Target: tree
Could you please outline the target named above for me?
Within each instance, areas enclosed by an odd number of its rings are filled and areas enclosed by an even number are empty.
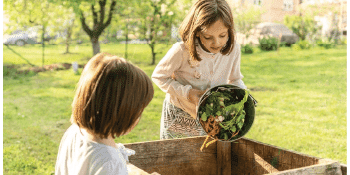
[[[72,7],[81,24],[81,26],[85,32],[89,37],[92,44],[93,51],[93,55],[94,55],[100,52],[99,38],[103,32],[110,24],[112,20],[117,2],[117,0],[111,0],[108,4],[106,0],[48,0],[57,4],[65,4],[66,7]]]
[[[4,2],[4,10],[9,16],[10,22],[11,20],[10,29],[6,32],[10,32],[19,28],[25,29],[32,26],[40,26],[41,33],[42,55],[42,66],[44,66],[45,58],[45,36],[47,33],[47,29],[49,25],[53,23],[52,19],[56,17],[54,13],[56,9],[53,4],[52,4],[46,0],[9,0]]]
[[[234,18],[235,26],[238,32],[242,33],[243,34],[245,38],[244,38],[243,42],[244,44],[246,39],[247,40],[252,33],[250,33],[251,29],[253,29],[257,24],[261,22],[261,16],[263,12],[259,7],[252,5],[246,5],[244,6],[233,9]]]
[[[135,32],[133,31],[138,29],[137,27],[136,29],[129,26],[135,26],[138,20],[134,13],[135,13],[136,10],[134,10],[138,8],[135,8],[139,5],[137,0],[131,0],[126,3],[118,3],[118,11],[116,14],[116,20],[114,20],[116,24],[115,30],[116,29],[123,30],[123,32],[125,39],[125,53],[124,58],[127,59],[128,59],[128,48],[129,34]]]
[[[81,9],[79,10],[80,20],[82,27],[84,30],[88,35],[92,44],[93,50],[93,55],[94,55],[100,52],[100,49],[99,38],[103,31],[111,22],[116,4],[116,0],[112,0],[111,4],[110,4],[108,13],[106,22],[105,19],[107,0],[100,0],[98,1],[99,7],[99,14],[95,9],[95,4],[94,2],[89,4],[91,8],[91,11],[93,19],[93,24],[92,28],[89,27],[86,20],[84,13],[85,12]]]
[[[329,40],[335,39],[336,41],[340,34],[340,30],[339,25],[342,13],[342,3],[335,2],[327,2],[329,3],[323,2],[325,3],[320,3],[310,4],[304,3],[299,6],[299,16],[293,16],[285,17],[284,21],[286,25],[290,28],[292,28],[292,23],[294,24],[293,29],[298,31],[303,38],[308,39],[312,41],[322,38],[322,33],[321,31],[323,27],[322,22],[317,20],[317,18],[323,18],[329,20],[331,28],[325,33]],[[301,24],[295,24],[299,22]],[[304,36],[305,34],[306,32],[306,36]]]
[[[146,1],[141,1],[138,10],[138,14],[140,21],[139,25],[141,30],[140,31],[141,35],[148,41],[148,44],[151,49],[152,55],[152,60],[151,65],[154,65],[157,52],[156,51],[156,44],[162,39],[164,39],[170,36],[170,33],[167,34],[166,32],[171,26],[172,17],[175,13],[169,10],[175,3],[175,0],[165,1],[167,0],[148,0]]]
[[[66,45],[65,54],[71,53],[69,51],[69,46],[71,45],[72,41],[78,39],[80,31],[81,31],[81,27],[82,26],[77,23],[76,16],[74,12],[72,7],[66,6],[66,2],[62,2],[64,3],[62,5],[58,5],[58,9],[61,9],[56,11],[57,15],[61,17],[56,19],[56,24],[59,24],[54,27],[54,31],[58,33],[62,36],[57,39],[57,42],[62,42]]]
[[[298,35],[301,40],[305,40],[308,34],[312,36],[316,34],[319,30],[320,29],[317,24],[317,22],[310,17],[309,16],[291,15],[286,15],[284,18],[284,24],[296,34]]]

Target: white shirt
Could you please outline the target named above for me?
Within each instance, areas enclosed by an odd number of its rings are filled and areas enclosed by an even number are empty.
[[[156,67],[152,75],[152,80],[162,91],[166,93],[166,98],[168,98],[171,103],[189,113],[192,117],[196,117],[196,113],[195,104],[191,103],[188,98],[188,91],[192,88],[203,90],[219,85],[226,84],[232,84],[245,89],[247,88],[242,80],[243,76],[240,71],[241,52],[239,44],[235,44],[234,48],[231,53],[227,55],[223,55],[220,53],[214,54],[204,51],[199,44],[196,44],[197,51],[202,61],[198,62],[192,62],[193,68],[190,64],[190,55],[184,43],[182,42],[177,42],[172,47],[162,59]]]
[[[113,147],[103,144],[102,144],[86,139],[81,133],[79,128],[75,123],[68,128],[63,137],[61,141],[58,153],[57,158],[55,169],[55,175],[113,175],[127,175],[128,173],[127,166],[128,156],[135,154],[135,151],[126,148],[121,143],[117,144],[117,149]]]

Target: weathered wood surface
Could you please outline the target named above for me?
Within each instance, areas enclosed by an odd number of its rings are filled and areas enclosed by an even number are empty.
[[[229,142],[217,141],[217,175],[231,175],[231,142]]]
[[[206,137],[190,137],[192,138],[177,139],[167,140],[163,140],[148,142],[125,144],[125,147],[135,150],[136,154],[129,157],[129,161],[136,166],[144,170],[149,173],[156,172],[162,175],[166,175],[170,174],[175,175],[177,174],[182,175],[190,174],[188,175],[205,174],[216,175],[217,171],[217,149],[216,144],[212,144],[202,150],[204,151],[200,153],[200,149]]]
[[[131,163],[149,173],[157,172],[162,175],[195,175],[199,174],[208,175],[229,174],[236,175],[247,174],[256,175],[274,173],[299,172],[303,169],[311,170],[313,168],[318,171],[324,162],[319,158],[307,155],[266,144],[246,138],[242,138],[233,142],[225,142],[217,141],[216,144],[211,144],[208,148],[204,148],[202,153],[200,149],[206,137],[192,137],[190,138],[167,140],[163,140],[139,143],[125,144],[125,147],[135,150],[136,155],[128,157]],[[335,172],[341,172],[343,175],[346,174],[347,166],[343,164],[339,166],[339,171],[334,168]],[[334,163],[332,166],[338,164]]]
[[[263,144],[246,139],[241,139],[234,142],[232,142],[231,152],[232,156],[232,174],[238,175],[243,174],[263,174],[267,173],[278,172],[277,168],[275,168],[267,158],[269,156],[274,155],[274,151],[272,151],[267,147]]]
[[[267,162],[262,158],[258,155],[254,153],[255,164],[255,168],[254,166],[250,169],[252,170],[254,174],[260,174],[269,173],[273,173],[280,172],[268,162]]]
[[[128,170],[128,174],[131,175],[157,175],[159,174],[155,172],[151,174],[150,174],[141,169],[130,163],[128,163],[127,166]]]
[[[347,175],[347,165],[345,164],[340,164],[342,173],[342,175]]]
[[[342,172],[340,167],[340,163],[335,161],[329,160],[320,160],[320,163],[315,165],[288,170],[276,173],[272,173],[272,175],[342,175]]]
[[[239,173],[248,174],[262,174],[271,173],[308,166],[317,164],[319,159],[319,158],[303,154],[288,150],[271,145],[266,144],[246,138],[242,138],[232,143],[232,174],[241,174]]]

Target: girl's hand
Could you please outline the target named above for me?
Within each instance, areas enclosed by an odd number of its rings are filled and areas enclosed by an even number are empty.
[[[188,94],[189,100],[196,105],[196,109],[197,108],[199,101],[201,97],[206,91],[207,90],[200,90],[194,89],[190,89],[189,93]]]

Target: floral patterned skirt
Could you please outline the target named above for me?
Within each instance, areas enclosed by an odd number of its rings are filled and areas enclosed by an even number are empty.
[[[179,108],[172,104],[166,99],[165,99],[163,103],[160,132],[160,139],[171,139],[189,137],[199,136],[203,136],[207,135],[206,133],[197,119],[194,119],[191,115]]]

